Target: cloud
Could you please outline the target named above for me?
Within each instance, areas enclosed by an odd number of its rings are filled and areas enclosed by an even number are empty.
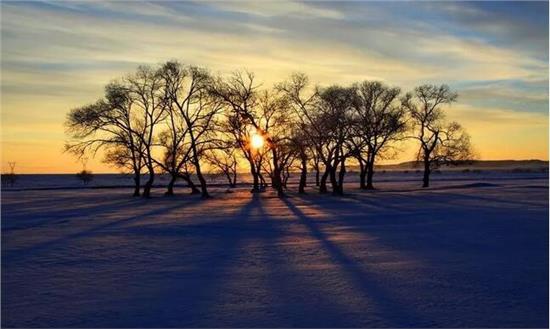
[[[336,10],[320,8],[314,6],[307,2],[292,1],[286,0],[281,0],[277,1],[224,1],[207,3],[207,5],[220,9],[224,11],[236,12],[248,15],[254,15],[264,17],[289,16],[298,16],[301,18],[312,18],[335,19],[343,19],[344,15],[340,12]]]
[[[300,2],[296,1],[246,2],[48,2],[2,2],[2,129],[10,134],[10,143],[25,138],[26,131],[12,127],[37,127],[37,122],[54,125],[64,120],[65,113],[72,107],[92,102],[102,94],[104,85],[112,79],[133,71],[139,64],[154,64],[171,59],[178,59],[191,64],[202,65],[222,74],[241,68],[251,69],[266,87],[297,71],[307,73],[313,81],[323,85],[335,83],[345,84],[364,79],[375,79],[410,90],[420,83],[448,83],[461,94],[456,119],[478,129],[491,123],[491,131],[501,135],[504,130],[517,131],[536,124],[538,135],[528,134],[533,139],[542,138],[547,128],[548,86],[548,49],[539,45],[547,45],[548,31],[541,23],[547,21],[547,10],[541,18],[530,6],[516,3],[475,4],[460,2],[388,2]],[[28,130],[36,141],[51,129],[57,132],[56,138],[64,138],[62,129],[50,126]],[[533,154],[543,154],[547,151],[538,140]],[[488,139],[489,135],[477,131],[477,138]],[[515,11],[518,17],[509,14]]]

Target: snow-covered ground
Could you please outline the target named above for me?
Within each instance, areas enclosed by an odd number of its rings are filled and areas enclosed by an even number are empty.
[[[130,189],[107,189],[16,191],[2,191],[2,327],[382,327],[547,327],[548,320],[548,176],[537,174],[503,174],[497,179],[463,175],[435,181],[433,188],[423,190],[404,173],[401,179],[389,179],[379,184],[376,192],[361,192],[350,185],[345,196],[318,195],[312,191],[305,197],[292,194],[286,199],[276,198],[270,191],[254,197],[242,187],[234,193],[225,193],[219,187],[208,201],[182,193],[171,198],[161,197],[163,190],[155,190],[155,197],[149,200],[129,197]]]
[[[73,174],[26,174],[17,176],[16,183],[12,186],[2,185],[2,191],[15,191],[33,189],[67,189],[131,187],[134,183],[131,175],[123,174],[94,174],[93,180],[85,185]],[[493,181],[525,179],[535,179],[548,177],[548,172],[542,172],[538,169],[530,169],[532,172],[512,172],[512,169],[504,170],[478,170],[474,169],[467,172],[460,170],[446,170],[434,172],[431,179],[436,182],[441,181],[458,181],[462,180]],[[375,182],[422,182],[422,171],[418,169],[409,169],[407,170],[378,170],[375,174]],[[206,175],[208,183],[212,185],[227,185],[227,179],[219,175]],[[156,176],[154,185],[158,187],[165,187],[169,181],[169,175],[160,174]],[[242,185],[251,184],[252,179],[249,173],[239,173],[237,182]],[[349,172],[346,176],[346,182],[351,186],[359,181],[359,175],[355,172]],[[296,185],[299,179],[299,174],[293,174],[289,180]],[[176,185],[184,187],[185,183],[178,179]],[[314,182],[314,174],[310,172],[309,181]],[[143,175],[142,184],[147,180],[147,175]],[[198,186],[198,179],[193,176],[193,180]]]

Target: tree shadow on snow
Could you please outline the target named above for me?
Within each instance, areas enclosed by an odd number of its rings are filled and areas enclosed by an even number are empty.
[[[363,267],[350,257],[332,241],[329,238],[318,225],[315,220],[309,218],[297,207],[292,202],[287,199],[282,199],[287,206],[294,214],[308,229],[312,237],[318,240],[335,264],[338,265],[349,281],[357,291],[361,293],[363,297],[374,303],[374,305],[383,318],[387,325],[395,327],[403,326],[410,327],[429,324],[402,302],[392,297],[389,292],[376,283],[373,276],[368,273]],[[362,324],[355,324],[360,326]]]

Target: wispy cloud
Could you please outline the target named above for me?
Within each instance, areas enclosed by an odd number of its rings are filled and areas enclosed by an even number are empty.
[[[306,2],[299,1],[221,2],[125,2],[77,2],[46,1],[42,2],[1,2],[3,136],[9,135],[12,143],[21,132],[14,125],[34,125],[38,119],[51,124],[60,122],[71,107],[94,100],[101,95],[104,84],[144,63],[153,64],[175,58],[189,63],[208,66],[215,72],[225,73],[240,68],[252,69],[266,85],[279,81],[295,71],[303,71],[319,84],[346,83],[366,79],[379,79],[408,90],[420,83],[448,83],[460,92],[460,106],[476,109],[479,115],[470,118],[468,111],[459,112],[469,123],[474,118],[502,118],[505,113],[526,124],[533,120],[546,124],[548,101],[548,4],[501,2],[490,3],[450,2]],[[52,126],[36,127],[24,137],[39,140]],[[547,157],[548,149],[542,147],[536,152],[538,157]],[[504,120],[493,120],[496,127],[505,126]],[[500,130],[495,128],[495,138],[504,138]],[[507,122],[506,127],[513,130],[515,126]],[[20,115],[22,109],[30,115]]]

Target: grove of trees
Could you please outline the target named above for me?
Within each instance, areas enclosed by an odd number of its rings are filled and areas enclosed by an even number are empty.
[[[163,173],[169,176],[165,194],[172,195],[177,180],[183,180],[193,193],[199,193],[205,198],[209,197],[206,173],[217,174],[225,178],[230,187],[235,187],[239,170],[248,170],[252,178],[251,192],[261,192],[269,185],[284,197],[290,173],[299,172],[298,193],[305,193],[309,171],[315,172],[315,185],[321,193],[343,194],[345,177],[350,165],[359,165],[360,189],[374,189],[373,178],[377,161],[394,156],[398,151],[397,145],[408,138],[418,141],[418,162],[424,166],[423,186],[428,188],[430,173],[439,166],[471,159],[470,137],[457,122],[445,122],[443,107],[456,101],[458,95],[445,85],[422,85],[407,93],[378,81],[363,81],[346,86],[334,85],[323,87],[311,85],[306,74],[297,73],[270,88],[262,88],[251,72],[239,71],[227,76],[218,76],[210,73],[207,69],[174,61],[170,61],[158,66],[140,66],[137,71],[106,84],[104,97],[91,104],[71,109],[65,123],[69,139],[65,149],[81,158],[104,150],[104,161],[133,175],[135,196],[150,197],[157,173]]]

